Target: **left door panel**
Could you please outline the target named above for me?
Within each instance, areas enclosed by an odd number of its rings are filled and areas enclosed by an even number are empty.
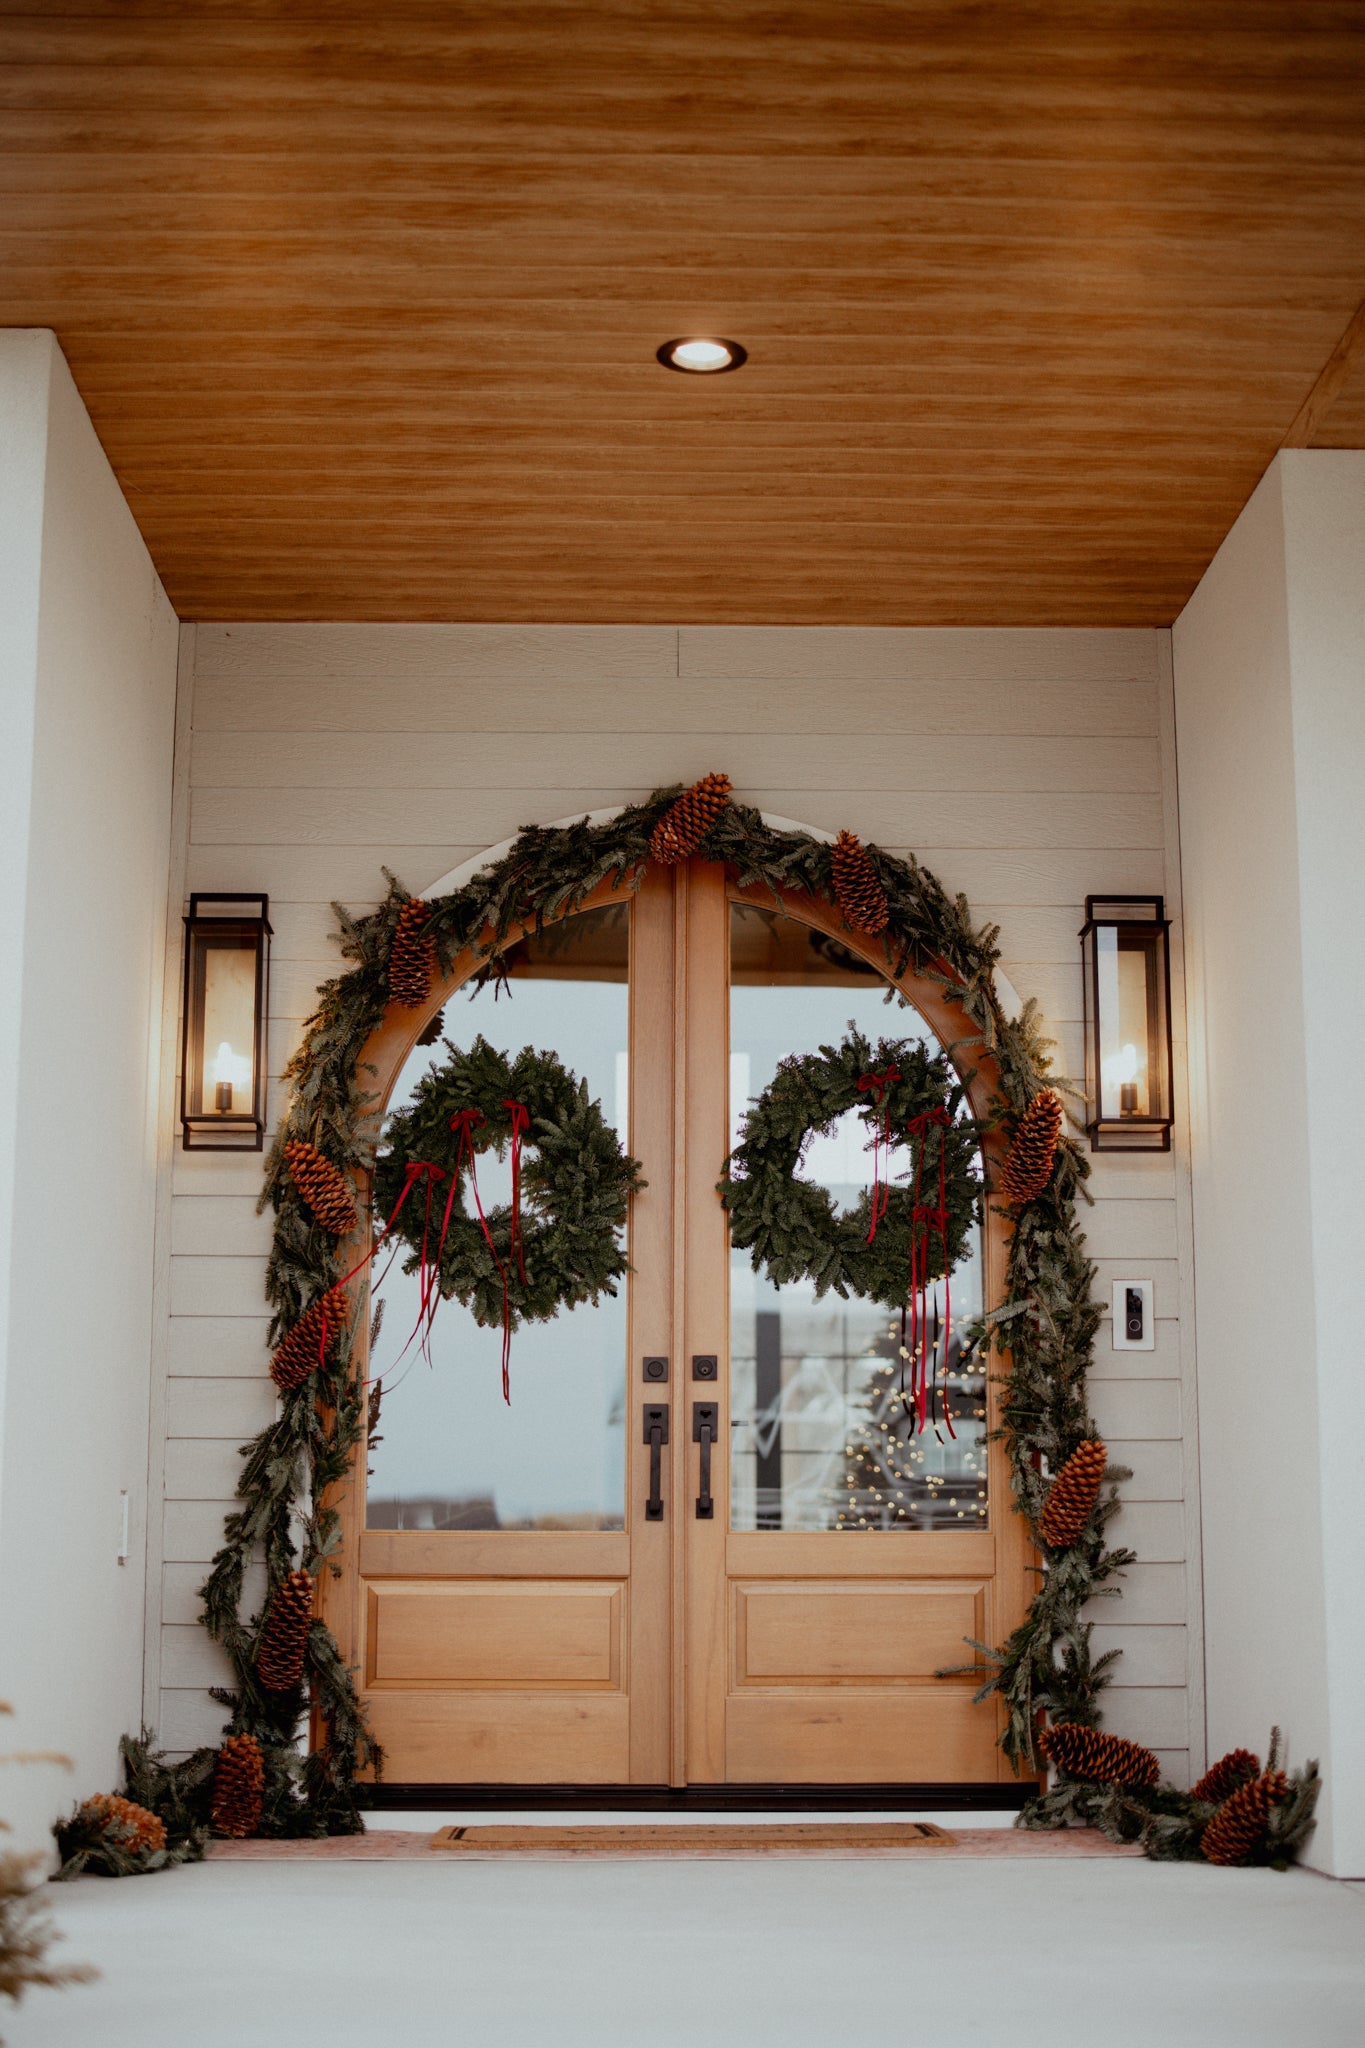
[[[643,1438],[644,1403],[666,1401],[671,1387],[644,1380],[642,1358],[671,1353],[672,889],[667,876],[650,879],[629,902],[604,893],[578,914],[508,948],[506,983],[461,992],[459,971],[423,1012],[391,1013],[367,1052],[389,1108],[397,1107],[444,1050],[415,1044],[429,1016],[445,1001],[444,1040],[466,1051],[478,1035],[511,1056],[527,1045],[554,1052],[588,1087],[650,1183],[632,1202],[629,1274],[619,1294],[518,1329],[512,1342],[510,1407],[502,1403],[499,1331],[479,1328],[459,1303],[443,1303],[431,1326],[429,1363],[410,1336],[418,1316],[419,1278],[378,1261],[373,1297],[385,1310],[368,1372],[385,1390],[367,1468],[358,1462],[342,1503],[342,1573],[325,1588],[326,1613],[356,1671],[390,1782],[417,1784],[656,1784],[669,1778],[670,1625],[668,1551],[672,1445],[663,1457],[664,1518],[645,1516],[650,1454]],[[478,1162],[484,1208],[507,1199],[509,1166],[487,1153]]]

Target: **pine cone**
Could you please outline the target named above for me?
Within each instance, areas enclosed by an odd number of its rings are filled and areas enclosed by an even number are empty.
[[[1055,1475],[1039,1518],[1039,1532],[1050,1549],[1067,1550],[1079,1540],[1097,1501],[1108,1459],[1106,1446],[1100,1440],[1086,1440],[1079,1445]]]
[[[1042,1193],[1050,1180],[1056,1147],[1062,1124],[1063,1106],[1060,1096],[1054,1090],[1046,1090],[1037,1095],[1018,1122],[1011,1147],[1001,1172],[999,1191],[1008,1205],[1021,1206]]]
[[[308,1572],[297,1570],[285,1575],[272,1600],[259,1636],[256,1661],[258,1675],[263,1686],[271,1692],[290,1692],[300,1683],[313,1616],[313,1582]]]
[[[219,1751],[213,1779],[211,1811],[211,1823],[214,1834],[234,1838],[247,1838],[257,1831],[261,1819],[264,1789],[264,1763],[258,1740],[249,1734],[226,1737]]]
[[[1154,1789],[1160,1778],[1160,1766],[1155,1754],[1140,1745],[1076,1723],[1059,1723],[1044,1730],[1039,1746],[1042,1752],[1066,1777],[1104,1784],[1116,1784],[1137,1789]]]
[[[420,936],[423,928],[430,916],[430,905],[419,899],[412,899],[404,904],[397,921],[389,954],[388,979],[391,998],[406,1007],[415,1007],[425,1000],[429,992],[435,967],[434,949],[431,941]]]
[[[714,773],[707,775],[682,793],[656,823],[650,842],[650,856],[660,863],[671,864],[685,860],[696,852],[710,826],[729,804],[732,788],[731,780],[726,774]]]
[[[871,860],[857,836],[845,830],[840,830],[831,854],[835,896],[846,923],[854,930],[874,937],[886,927],[889,914],[886,897]]]
[[[352,1190],[340,1171],[312,1145],[302,1140],[290,1140],[284,1147],[291,1177],[299,1194],[322,1226],[337,1237],[347,1235],[357,1227],[358,1217]]]
[[[1287,1781],[1283,1772],[1267,1771],[1243,1784],[1231,1794],[1205,1829],[1201,1842],[1202,1854],[1211,1862],[1221,1865],[1238,1865],[1257,1860],[1265,1852],[1269,1818],[1273,1806],[1287,1792]]]
[[[103,1834],[119,1848],[133,1854],[163,1850],[166,1845],[166,1829],[160,1818],[147,1809],[119,1795],[98,1794],[83,1802],[75,1817],[75,1824],[83,1822],[99,1826]]]
[[[291,1391],[309,1377],[330,1355],[348,1314],[349,1304],[344,1287],[335,1287],[312,1303],[274,1349],[270,1370],[272,1379],[282,1391]]]
[[[1236,1791],[1261,1774],[1261,1759],[1248,1750],[1238,1748],[1229,1752],[1211,1766],[1192,1788],[1191,1799],[1221,1806]]]

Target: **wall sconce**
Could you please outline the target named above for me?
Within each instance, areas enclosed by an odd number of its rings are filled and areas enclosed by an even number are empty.
[[[260,1151],[263,1147],[266,1117],[266,1029],[270,927],[267,895],[192,894],[185,924],[185,972],[183,1006],[181,1116],[184,1149]]]
[[[1089,896],[1086,900],[1086,921],[1080,933],[1083,960],[1086,1088],[1089,1110],[1086,1127],[1093,1151],[1169,1151],[1172,1120],[1172,1066],[1168,922],[1162,897]]]

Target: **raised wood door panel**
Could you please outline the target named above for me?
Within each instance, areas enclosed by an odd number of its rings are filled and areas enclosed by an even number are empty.
[[[325,1610],[358,1674],[390,1781],[449,1784],[865,1783],[994,1780],[1010,1774],[998,1751],[999,1709],[972,1701],[973,1678],[936,1675],[967,1658],[964,1638],[998,1642],[1020,1619],[1028,1594],[1028,1554],[1000,1447],[990,1449],[988,1525],[856,1532],[730,1525],[731,1385],[728,1230],[715,1185],[729,1141],[730,902],[735,895],[720,868],[697,862],[670,873],[653,868],[631,903],[630,1144],[649,1184],[633,1203],[629,1249],[625,1528],[366,1529],[360,1471],[341,1499],[343,1574],[325,1589]],[[670,1409],[662,1520],[648,1521],[644,1404],[664,1400]],[[386,1092],[424,1020],[422,1011],[389,1017],[369,1051]],[[701,1453],[690,1426],[696,1401],[718,1403],[722,1424],[712,1456],[713,1516],[697,1516]],[[961,1021],[934,989],[914,988],[915,1003],[943,1044],[963,1036]],[[1003,1246],[994,1219],[985,1232],[984,1289],[997,1301],[1003,1284]],[[856,948],[834,917],[800,900],[791,915]],[[667,1382],[645,1382],[641,1361],[654,1353],[670,1360]],[[716,1359],[716,1377],[694,1379],[694,1358]],[[448,998],[473,963],[465,962],[429,1006]]]

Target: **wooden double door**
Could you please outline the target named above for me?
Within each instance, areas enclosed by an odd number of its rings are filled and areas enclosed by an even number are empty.
[[[939,991],[906,983],[907,1010],[833,916],[800,899],[781,906],[734,888],[718,865],[652,869],[635,895],[603,892],[571,920],[514,948],[503,1000],[490,985],[470,1000],[458,972],[423,1013],[393,1011],[366,1053],[392,1105],[443,1050],[414,1043],[442,1003],[447,1041],[550,1046],[584,1077],[616,1121],[648,1184],[633,1202],[622,1297],[515,1335],[510,1409],[501,1404],[495,1333],[480,1332],[454,1303],[435,1318],[432,1362],[402,1347],[416,1283],[391,1267],[371,1371],[385,1387],[376,1439],[344,1494],[342,1572],[325,1588],[325,1612],[353,1666],[392,1782],[441,1786],[987,1783],[1006,1776],[994,1703],[972,1704],[973,1679],[935,1674],[970,1657],[964,1640],[1000,1641],[1024,1612],[1028,1556],[993,1427],[992,1387],[957,1337],[971,1311],[1000,1297],[1002,1250],[988,1220],[976,1257],[954,1276],[954,1328],[944,1363],[956,1429],[915,1435],[900,1394],[897,1323],[884,1309],[772,1284],[731,1248],[716,1184],[746,1100],[770,1080],[777,1058],[839,1039],[851,1017],[875,1036],[965,1035]],[[850,1202],[868,1171],[860,1131],[835,1131],[814,1140],[804,1169]],[[485,1203],[498,1198],[493,1159],[482,1161]]]

